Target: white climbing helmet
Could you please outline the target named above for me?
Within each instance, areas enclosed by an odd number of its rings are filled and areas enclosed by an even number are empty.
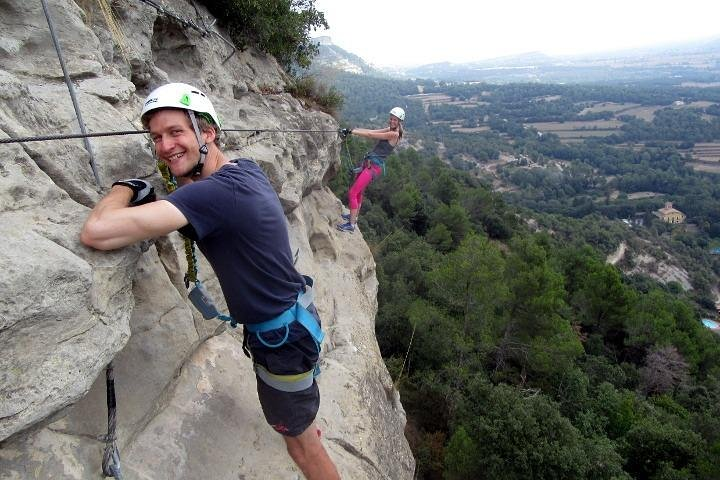
[[[157,88],[150,93],[144,102],[141,114],[141,119],[150,111],[165,108],[175,108],[189,110],[207,116],[206,120],[212,120],[216,127],[221,128],[221,123],[217,114],[212,104],[206,95],[200,90],[190,85],[183,83],[170,83]]]
[[[404,121],[405,117],[405,111],[400,107],[393,107],[389,113],[397,118],[401,121]]]

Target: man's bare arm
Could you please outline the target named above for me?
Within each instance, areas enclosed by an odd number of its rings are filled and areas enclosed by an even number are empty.
[[[165,199],[133,207],[128,206],[133,194],[132,190],[123,186],[115,186],[93,209],[81,230],[80,239],[83,244],[101,250],[110,250],[127,246],[139,241],[165,235],[188,224],[186,217],[173,205]]]

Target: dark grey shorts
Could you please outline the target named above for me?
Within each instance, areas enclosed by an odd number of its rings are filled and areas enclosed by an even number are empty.
[[[256,376],[259,399],[267,422],[278,432],[287,436],[298,436],[313,423],[318,411],[320,399],[319,389],[316,380],[309,388],[296,392],[284,392],[269,386]],[[280,347],[270,348],[259,342],[254,333],[248,333],[247,344],[254,362],[261,365],[271,373],[279,375],[293,375],[307,372],[313,369],[318,362],[319,354],[315,341],[308,331],[298,322],[292,322],[287,341]],[[262,334],[263,339],[271,345],[281,341],[286,331],[282,328]],[[308,309],[319,321],[319,317],[314,306],[310,305]]]

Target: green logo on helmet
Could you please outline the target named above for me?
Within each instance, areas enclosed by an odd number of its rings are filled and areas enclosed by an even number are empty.
[[[180,103],[186,106],[190,106],[191,102],[190,98],[188,94],[184,94],[180,99]]]

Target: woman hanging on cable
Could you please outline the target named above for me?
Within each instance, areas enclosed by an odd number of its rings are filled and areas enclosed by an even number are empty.
[[[406,117],[403,108],[395,107],[390,112],[388,127],[374,130],[358,128],[350,129],[343,129],[342,133],[346,135],[351,134],[376,140],[378,140],[372,151],[365,156],[361,169],[349,190],[348,197],[350,213],[341,215],[346,222],[336,225],[339,230],[352,233],[356,229],[357,220],[360,210],[364,191],[370,182],[384,173],[385,163],[385,158],[393,152],[403,135],[402,123]]]

